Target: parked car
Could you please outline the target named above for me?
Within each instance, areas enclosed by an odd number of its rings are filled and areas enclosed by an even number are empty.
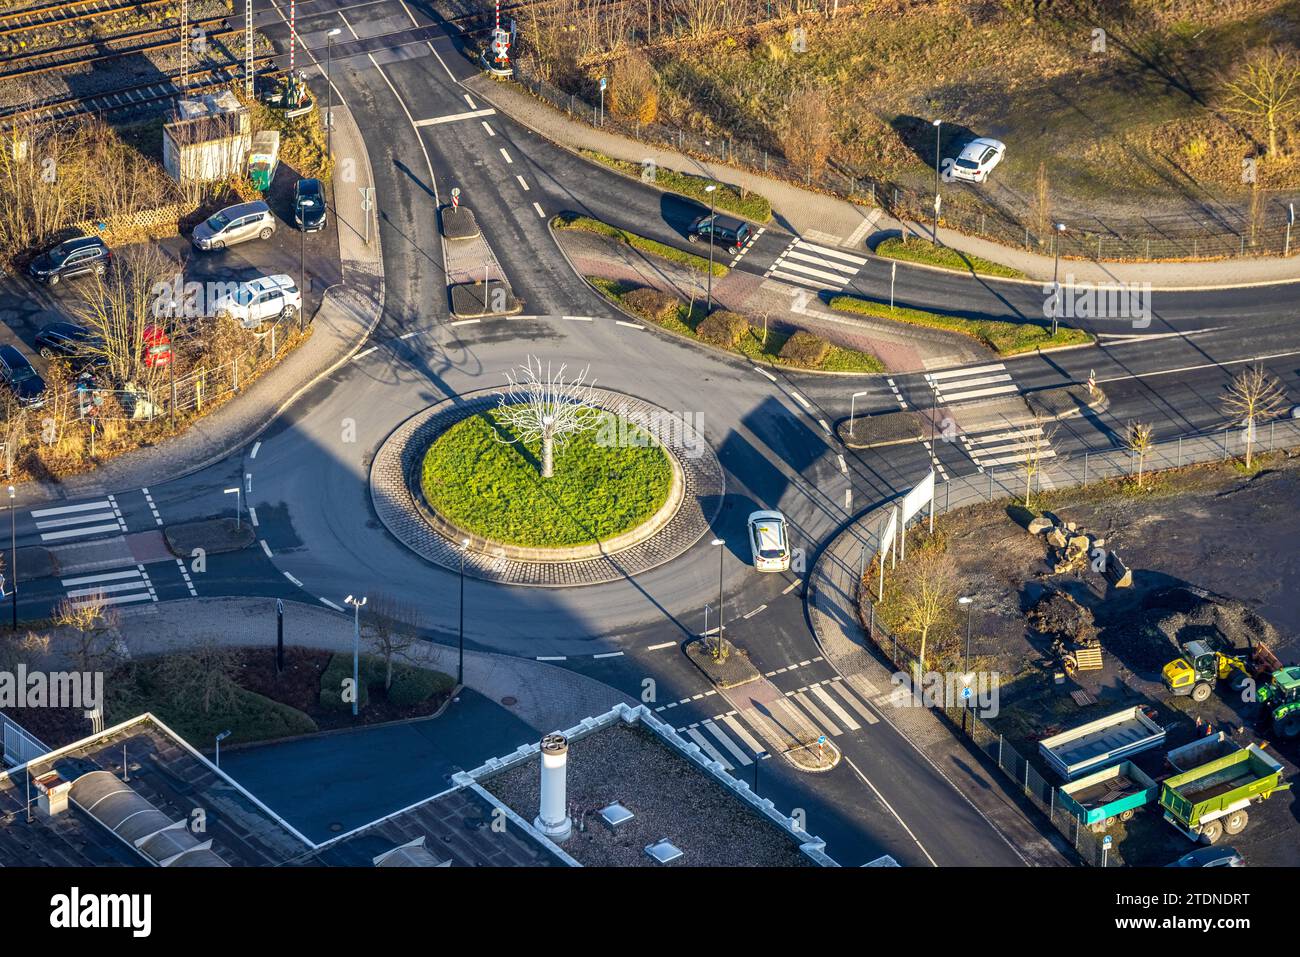
[[[35,281],[53,286],[65,279],[92,273],[103,275],[111,258],[111,252],[101,238],[92,236],[84,236],[65,241],[39,255],[29,264],[28,272]]]
[[[698,217],[693,221],[688,229],[687,238],[690,243],[697,243],[702,239],[710,240],[718,245],[734,251],[739,251],[749,240],[751,233],[749,224],[741,220],[734,218],[715,214]]]
[[[1172,867],[1212,867],[1219,866],[1238,867],[1245,866],[1245,861],[1241,854],[1231,847],[1202,847],[1181,857],[1167,866]]]
[[[150,325],[145,327],[142,333],[145,366],[161,368],[167,366],[174,358],[170,339],[165,331],[160,326]]]
[[[314,232],[326,228],[327,213],[323,186],[318,178],[299,179],[295,188],[294,211],[296,225],[305,232]]]
[[[1005,145],[1000,141],[988,138],[977,138],[966,144],[949,168],[952,178],[974,182],[983,182],[1004,157],[1006,149]]]
[[[102,365],[107,361],[99,351],[101,339],[86,327],[67,321],[56,321],[46,325],[36,335],[35,344],[38,354],[47,359],[61,358],[69,361],[75,369],[90,365]]]
[[[234,292],[224,295],[214,304],[213,311],[216,318],[233,318],[245,328],[254,328],[266,322],[280,318],[293,319],[302,307],[301,294],[290,276],[281,274],[267,277],[260,277],[240,284]]]
[[[275,232],[275,218],[267,204],[261,200],[235,205],[222,209],[194,228],[191,242],[199,250],[214,251],[254,239],[267,239]]]
[[[44,404],[45,382],[28,360],[18,349],[11,345],[2,345],[0,349],[0,378],[22,404],[29,407],[38,408]]]
[[[785,517],[778,511],[763,510],[750,513],[748,520],[749,536],[753,560],[756,570],[763,572],[781,572],[789,570],[791,557]]]
[[[1292,407],[1290,411],[1290,417],[1293,419],[1300,419],[1300,404],[1299,404]]]

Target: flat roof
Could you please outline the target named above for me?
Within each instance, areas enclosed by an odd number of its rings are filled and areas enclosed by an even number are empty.
[[[109,772],[173,822],[194,822],[197,811],[203,815],[203,830],[190,829],[200,841],[212,840],[211,852],[231,866],[263,866],[279,864],[300,856],[311,847],[290,828],[242,791],[154,717],[146,714],[0,775],[0,866],[148,866],[145,859],[74,803],[52,819],[38,809],[35,779],[53,769],[69,784],[94,771]],[[32,821],[26,820],[26,773],[32,774]],[[127,760],[128,780],[123,775],[123,755]]]
[[[786,819],[769,804],[754,798],[747,787],[694,755],[699,750],[642,708],[619,707],[609,714],[619,717],[569,737],[567,757],[567,800],[571,807],[581,809],[573,819],[573,834],[558,846],[583,866],[614,867],[711,866],[716,867],[799,867],[833,862],[824,856],[819,860],[800,849],[803,844],[825,847],[816,837],[791,830]],[[540,770],[537,750],[502,770],[488,773],[471,772],[485,790],[530,823],[538,813],[540,796]],[[646,847],[666,839],[683,853],[668,864],[659,864],[645,852]],[[600,817],[599,811],[616,802],[632,813],[632,818],[612,829]]]

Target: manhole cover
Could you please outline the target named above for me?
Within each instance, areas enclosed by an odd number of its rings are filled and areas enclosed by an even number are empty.
[[[500,699],[500,703],[504,706],[511,707],[517,704],[517,699],[512,696],[506,696]]]

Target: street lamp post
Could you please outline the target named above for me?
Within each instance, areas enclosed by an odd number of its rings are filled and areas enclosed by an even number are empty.
[[[332,156],[332,130],[333,126],[332,117],[332,39],[341,33],[341,28],[334,28],[327,32],[327,104],[326,120],[327,134],[327,155]]]
[[[230,730],[226,730],[215,735],[215,765],[219,770],[220,764],[220,742],[232,734]]]
[[[366,597],[355,598],[351,594],[345,598],[345,603],[354,606],[353,676],[353,690],[352,713],[355,718],[358,714],[358,709],[360,693],[359,688],[359,615],[360,609],[367,601]]]
[[[855,408],[856,398],[869,394],[869,391],[861,391],[851,394],[850,427],[849,432],[851,437],[854,435],[855,423]]]
[[[1052,336],[1057,335],[1061,301],[1061,292],[1058,280],[1061,238],[1068,227],[1062,222],[1056,222],[1053,227],[1057,234],[1054,243],[1053,301],[1052,320]]]
[[[973,596],[959,596],[958,603],[966,608],[967,616],[966,642],[963,672],[963,680],[969,689],[969,663],[971,632],[971,613],[974,600]],[[966,711],[969,706],[969,698],[963,698],[962,726],[964,731],[966,724]]]
[[[936,132],[935,174],[934,181],[934,191],[935,195],[933,220],[934,224],[932,237],[935,245],[939,245],[939,239],[937,231],[940,206],[940,154],[941,148],[940,141],[942,120],[937,119],[932,122]]]
[[[724,617],[723,612],[723,561],[725,557],[725,540],[716,538],[710,543],[719,549],[719,584],[718,617],[717,638],[714,648],[714,660],[719,661],[722,657],[722,634]]]
[[[710,184],[704,188],[710,200],[710,226],[708,238],[709,242],[709,268],[707,282],[706,318],[711,312],[711,295],[714,261],[714,253],[715,239],[714,232],[716,228],[715,217],[715,200],[714,193],[716,189],[716,184]]]
[[[12,582],[10,590],[11,610],[11,628],[16,632],[18,625],[17,598],[17,590],[18,574],[16,564],[16,544],[15,487],[11,484],[8,488],[9,508],[11,519],[11,560],[10,565]]]
[[[459,641],[457,685],[463,685],[464,643],[464,574],[466,553],[470,543],[470,539],[462,539],[460,553],[459,609]]]

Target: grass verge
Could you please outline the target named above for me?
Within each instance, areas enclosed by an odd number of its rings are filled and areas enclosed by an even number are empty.
[[[624,174],[650,183],[662,189],[690,197],[707,205],[711,201],[705,187],[715,185],[713,202],[717,209],[733,213],[748,220],[762,224],[770,221],[772,214],[770,201],[764,196],[704,177],[687,174],[661,167],[655,167],[652,179],[647,179],[643,166],[635,162],[614,158],[593,150],[581,149],[580,154],[590,160]]]
[[[708,258],[689,253],[663,243],[632,233],[590,217],[573,214],[561,214],[552,220],[552,228],[585,231],[632,246],[640,251],[659,257],[699,272],[709,273],[710,265]],[[711,271],[716,278],[729,274],[727,265],[715,262]]]
[[[972,320],[957,316],[906,308],[896,307],[891,311],[888,305],[850,296],[835,296],[830,303],[831,308],[837,311],[857,314],[960,333],[980,341],[1001,356],[1009,356],[1039,349],[1048,349],[1092,343],[1095,337],[1082,330],[1058,325],[1057,335],[1052,335],[1047,327],[1032,324],[989,320]]]
[[[769,330],[764,338],[762,330],[749,326],[730,351],[737,352],[755,361],[791,368],[800,368],[834,372],[881,372],[885,370],[883,363],[872,353],[829,344],[818,364],[808,365],[794,361],[781,353],[792,333]],[[599,292],[612,302],[647,322],[694,340],[703,341],[696,332],[705,315],[701,305],[691,306],[665,293],[658,294],[658,308],[648,308],[641,300],[628,298],[628,294],[645,287],[600,277],[586,276],[587,281]]]
[[[903,242],[901,238],[888,238],[879,243],[874,250],[877,255],[887,258],[935,266],[962,272],[974,272],[981,275],[1003,278],[1026,278],[1026,274],[1019,270],[976,256],[964,253],[945,246],[936,246],[933,242],[916,238]]]
[[[609,539],[643,524],[666,502],[673,472],[665,452],[640,430],[620,423],[611,415],[596,428],[573,436],[554,450],[554,477],[540,478],[541,441],[514,442],[512,430],[495,411],[488,411],[458,422],[431,445],[422,464],[422,487],[428,504],[447,520],[471,532],[497,542],[530,547],[572,547]]]

